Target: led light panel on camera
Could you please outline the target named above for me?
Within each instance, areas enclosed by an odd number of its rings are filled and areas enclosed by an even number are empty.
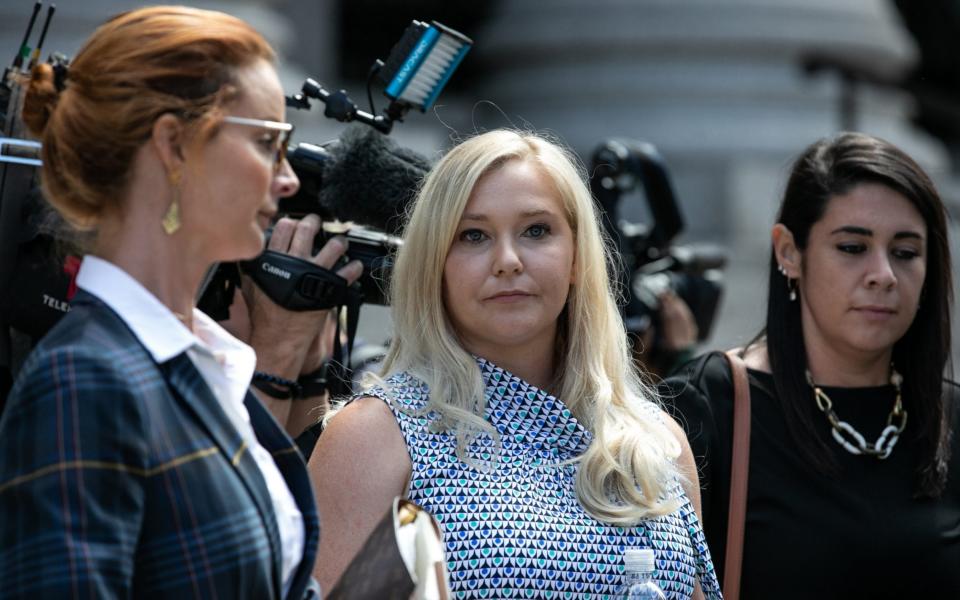
[[[406,30],[400,41],[395,45],[379,75],[387,85],[385,93],[391,99],[409,104],[424,112],[431,107],[472,44],[471,39],[434,21],[429,25],[415,20]]]

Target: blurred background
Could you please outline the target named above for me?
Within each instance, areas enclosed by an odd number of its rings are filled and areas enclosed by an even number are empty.
[[[221,10],[244,18],[264,33],[281,55],[281,78],[287,92],[296,93],[307,75],[332,91],[343,88],[366,110],[366,77],[373,60],[385,57],[411,20],[436,20],[471,37],[475,44],[435,105],[426,115],[412,112],[390,135],[398,143],[435,158],[457,139],[479,131],[512,125],[549,132],[572,147],[588,165],[595,148],[610,138],[650,142],[660,150],[687,225],[676,242],[719,244],[729,257],[723,275],[724,294],[704,348],[732,347],[748,340],[763,321],[770,228],[791,159],[815,139],[843,130],[855,129],[886,138],[914,156],[932,174],[953,216],[953,257],[960,258],[956,220],[960,212],[960,38],[960,0],[522,0],[460,2],[433,0],[243,0],[212,2],[194,1],[189,4]],[[59,4],[43,51],[72,55],[96,26],[111,15],[144,4],[126,0],[86,0]],[[0,0],[0,57],[14,58],[34,0]],[[311,112],[288,110],[288,119],[297,125],[296,140],[318,143],[336,138],[346,125],[324,118],[318,102]],[[376,342],[389,335],[389,317],[384,307],[363,306],[360,335]],[[635,221],[650,219],[642,196],[634,193],[621,199],[622,216]],[[386,102],[376,89],[378,107]]]

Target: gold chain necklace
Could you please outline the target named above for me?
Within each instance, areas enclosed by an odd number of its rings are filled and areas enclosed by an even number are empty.
[[[893,407],[887,418],[887,424],[876,441],[868,445],[863,435],[848,423],[839,419],[833,408],[832,401],[820,387],[815,384],[809,369],[805,371],[807,382],[814,391],[814,396],[817,406],[826,416],[832,428],[832,436],[845,450],[855,455],[870,455],[882,460],[889,457],[907,423],[907,412],[903,409],[901,393],[902,376],[891,366],[890,383],[894,386],[896,393],[896,399]]]

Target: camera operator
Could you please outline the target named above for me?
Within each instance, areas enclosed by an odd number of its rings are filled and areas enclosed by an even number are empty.
[[[92,247],[81,265],[71,309],[26,358],[0,421],[0,576],[4,597],[139,597],[302,598],[316,591],[310,579],[319,534],[317,513],[305,466],[292,441],[248,390],[254,372],[272,394],[292,396],[295,378],[319,365],[325,351],[327,310],[292,314],[250,290],[237,312],[257,353],[193,306],[203,277],[213,263],[252,258],[260,253],[279,198],[294,194],[300,183],[284,157],[292,126],[284,122],[285,101],[275,68],[275,54],[263,37],[243,21],[219,12],[164,6],[133,10],[108,20],[89,38],[66,72],[42,64],[34,70],[24,103],[23,119],[42,140],[41,180],[46,197],[73,227],[93,231]],[[270,241],[271,247],[331,267],[346,248],[336,239],[311,257],[318,220],[280,221]],[[288,428],[298,418],[292,406],[272,406]],[[350,282],[361,274],[356,263],[338,270]]]
[[[684,228],[684,220],[665,161],[654,146],[645,142],[611,139],[601,142],[592,155],[591,190],[604,217],[603,222],[607,233],[619,251],[618,285],[625,293],[623,314],[634,362],[656,378],[664,377],[693,357],[695,345],[709,335],[722,292],[722,270],[727,258],[721,248],[708,245],[678,245],[674,242]],[[648,223],[633,223],[621,218],[625,199],[636,191],[640,191],[651,216]]]
[[[654,319],[646,319],[645,327],[636,332],[628,327],[633,359],[639,368],[659,378],[667,376],[694,357],[699,331],[695,318],[688,304],[669,287],[658,295],[659,308]]]

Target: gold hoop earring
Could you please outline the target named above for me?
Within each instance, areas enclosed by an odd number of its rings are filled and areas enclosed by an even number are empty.
[[[179,212],[180,181],[181,177],[179,172],[174,172],[169,177],[170,183],[173,190],[173,198],[171,203],[162,220],[162,225],[165,232],[168,236],[174,234],[182,225]]]

